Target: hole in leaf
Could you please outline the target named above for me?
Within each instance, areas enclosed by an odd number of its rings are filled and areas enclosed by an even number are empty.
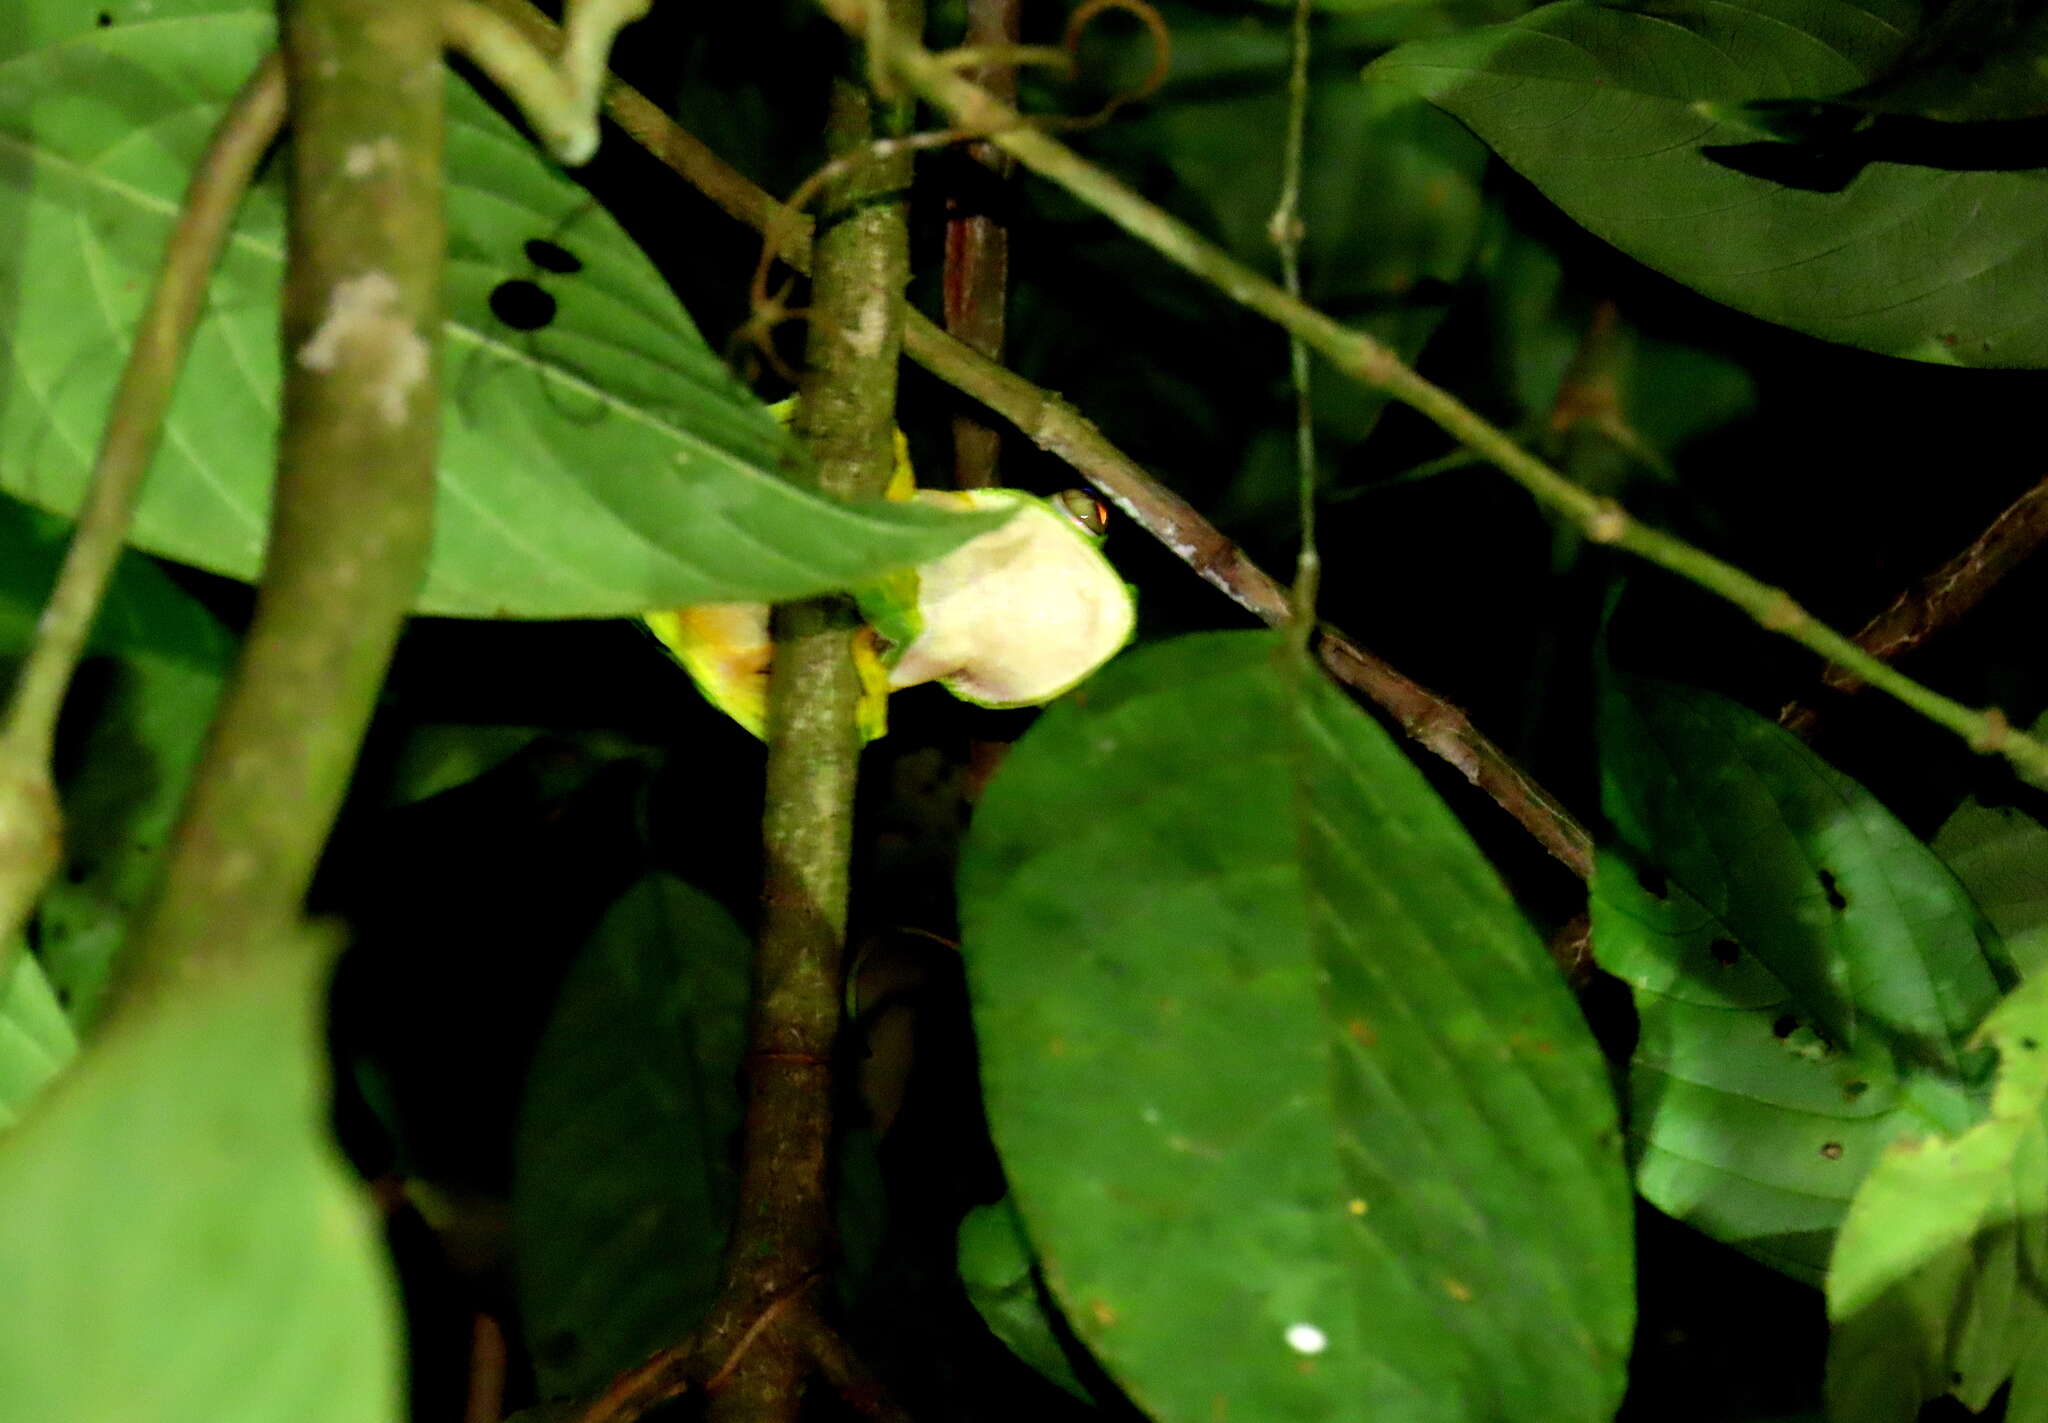
[[[1638,869],[1637,874],[1640,886],[1647,893],[1660,901],[1668,896],[1668,878],[1659,868],[1645,866]]]
[[[100,28],[108,28],[114,24],[114,17],[110,12],[102,10],[97,14],[95,23]]]
[[[1838,887],[1835,877],[1829,870],[1823,868],[1818,871],[1818,879],[1831,909],[1840,910],[1847,908],[1847,900]]]
[[[1837,1160],[1841,1158],[1844,1152],[1843,1144],[1836,1142],[1825,1142],[1820,1149],[1820,1154],[1824,1159]]]
[[[1708,951],[1716,963],[1724,967],[1732,966],[1739,960],[1740,950],[1735,941],[1725,938],[1717,938],[1708,945]]]
[[[2031,1037],[2022,1036],[2017,1040],[2018,1044],[2023,1050],[2031,1052],[2037,1050],[2039,1045],[2037,1040]]]
[[[553,320],[557,309],[556,300],[537,284],[527,279],[512,279],[499,284],[490,294],[489,306],[494,316],[507,326],[520,331],[533,331],[543,328]]]
[[[1856,1100],[1868,1090],[1869,1083],[1859,1080],[1853,1080],[1844,1084],[1843,1091],[1845,1099],[1852,1101]]]
[[[1775,1037],[1781,1040],[1789,1038],[1797,1029],[1799,1025],[1798,1020],[1795,1015],[1787,1013],[1778,1017],[1772,1024],[1772,1032]]]
[[[528,260],[536,267],[547,272],[562,275],[572,275],[583,270],[583,263],[574,253],[556,243],[545,239],[536,238],[526,241],[523,249]]]

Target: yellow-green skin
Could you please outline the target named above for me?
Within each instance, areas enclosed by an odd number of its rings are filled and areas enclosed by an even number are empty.
[[[1014,707],[1048,702],[1088,677],[1128,642],[1134,629],[1134,599],[1100,550],[1094,533],[1070,491],[1058,505],[1016,490],[937,491],[913,489],[905,441],[897,432],[897,471],[889,495],[969,511],[1010,506],[1011,518],[938,559],[891,575],[854,593],[867,625],[856,638],[854,656],[864,689],[858,718],[866,740],[885,734],[887,692],[935,680],[962,699],[989,707]],[[768,676],[774,654],[765,604],[709,604],[645,614],[644,621],[687,671],[706,698],[758,737],[765,738]],[[790,401],[775,410],[788,420]]]

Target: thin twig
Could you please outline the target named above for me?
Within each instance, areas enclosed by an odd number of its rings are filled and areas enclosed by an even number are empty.
[[[121,1011],[194,974],[225,973],[266,948],[297,918],[317,858],[342,797],[392,649],[424,575],[431,541],[439,419],[437,371],[445,256],[442,85],[416,79],[439,68],[442,37],[436,10],[404,0],[299,0],[284,10],[283,39],[294,131],[286,269],[283,292],[284,414],[269,543],[256,609],[185,807],[167,849],[163,880],[135,930]]]
[[[689,1392],[693,1385],[697,1340],[692,1336],[655,1353],[642,1363],[615,1376],[603,1392],[574,1416],[573,1423],[629,1423],[662,1404]]]
[[[1811,616],[1787,593],[1667,533],[1640,523],[1616,502],[1581,489],[1445,390],[1418,374],[1383,343],[1299,301],[1017,114],[1012,108],[950,71],[905,31],[889,34],[889,62],[917,92],[958,123],[982,131],[1034,172],[1055,183],[1223,294],[1300,336],[1345,374],[1408,405],[1507,473],[1545,506],[1576,524],[1588,539],[1621,547],[1719,596],[1749,614],[1765,629],[1782,634],[1843,667],[1968,741],[1975,750],[2000,753],[2028,780],[2048,786],[2048,746],[2013,729],[2000,712],[1971,709],[1906,677]],[[824,0],[827,11],[844,26],[860,20],[855,0]]]
[[[645,15],[652,0],[568,0],[563,44],[545,49],[528,41],[519,29],[491,10],[470,0],[441,0],[441,14],[446,44],[472,62],[518,105],[537,137],[564,165],[579,166],[595,155],[599,140],[597,114],[599,93],[607,74],[606,61],[616,32]]]
[[[837,1331],[813,1313],[801,1322],[802,1343],[821,1376],[854,1412],[877,1423],[912,1423],[911,1414],[896,1401],[891,1393]]]
[[[814,1275],[783,1294],[768,1301],[732,1344],[726,1357],[704,1382],[703,1389],[708,1396],[722,1391],[738,1370],[752,1346],[794,1306],[798,1303],[811,1285],[822,1279],[822,1275]]]
[[[984,140],[969,146],[966,157],[976,167],[965,174],[981,180],[966,191],[949,193],[943,277],[943,316],[946,330],[984,357],[1000,362],[1004,346],[1008,289],[1009,229],[987,196],[1007,180],[1015,164],[998,148]],[[964,489],[998,485],[1001,436],[996,429],[967,412],[952,419],[956,486]],[[1002,50],[1017,45],[1020,35],[1020,0],[968,0],[966,46]],[[963,70],[971,79],[1013,103],[1018,84],[1015,67],[997,64]]]
[[[1039,448],[1067,463],[1206,581],[1265,623],[1283,627],[1292,615],[1287,592],[1187,502],[1152,476],[1067,401],[971,350],[908,305],[904,311],[904,352],[925,369],[1007,419]],[[1318,638],[1318,654],[1331,675],[1386,710],[1412,739],[1450,764],[1524,826],[1552,855],[1583,880],[1592,872],[1592,838],[1570,813],[1473,724],[1462,710],[1398,671],[1332,627]],[[760,232],[773,226],[782,236],[781,258],[797,271],[810,270],[808,219],[776,221],[781,205],[631,88],[615,79],[607,93],[607,111],[644,148],[732,217]],[[524,0],[481,0],[520,22],[538,41],[546,42],[553,27]]]
[[[1922,581],[1904,592],[1857,633],[1854,641],[1874,657],[1889,662],[1916,649],[1972,610],[2001,580],[2034,553],[2048,538],[2048,478],[2041,480],[2000,513],[1971,544]],[[1793,702],[1780,715],[1780,723],[1801,736],[1811,736],[1820,714],[1812,705]],[[1852,694],[1866,685],[1862,679],[1838,667],[1828,667],[1822,682],[1835,693]]]
[[[0,952],[0,983],[6,980],[8,955],[61,854],[61,828],[50,765],[59,713],[122,549],[198,318],[204,308],[206,287],[256,167],[282,126],[285,102],[282,60],[274,52],[262,61],[225,112],[195,169],[112,401],[90,485],[58,577],[12,691],[0,740]]]
[[[1269,236],[1279,253],[1284,291],[1299,301],[1302,294],[1300,262],[1305,230],[1300,205],[1309,95],[1310,20],[1313,0],[1296,0],[1290,40],[1291,57],[1287,85],[1288,108],[1283,151],[1281,192],[1269,223]],[[1304,639],[1313,625],[1321,563],[1316,542],[1316,458],[1311,377],[1307,343],[1299,333],[1289,331],[1288,336],[1290,378],[1294,394],[1299,538],[1296,575],[1292,591],[1293,623]]]
[[[468,1384],[463,1417],[465,1423],[500,1423],[504,1415],[503,1403],[508,1359],[507,1343],[502,1327],[492,1314],[479,1310],[473,1314]]]

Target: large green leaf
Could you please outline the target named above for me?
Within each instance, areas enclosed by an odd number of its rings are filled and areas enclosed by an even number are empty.
[[[1619,844],[1602,849],[1592,906],[1596,958],[1633,988],[1642,1030],[1630,1074],[1630,1134],[1640,1192],[1657,1207],[1794,1275],[1817,1279],[1850,1198],[1884,1146],[1904,1131],[1953,1130],[1971,1120],[1982,1064],[1966,1060],[1963,1043],[1997,997],[1996,938],[1943,865],[1871,796],[1780,729],[1722,697],[1616,674],[1604,694],[1600,726],[1604,806]]]
[[[518,1132],[513,1207],[522,1314],[545,1392],[586,1393],[657,1348],[678,1341],[713,1299],[736,1186],[730,1151],[741,1113],[737,1079],[744,1042],[750,956],[748,942],[722,908],[682,882],[658,873],[642,881],[618,901],[570,973],[532,1068]]]
[[[1648,265],[1740,310],[1832,340],[1911,358],[1976,366],[2039,366],[2048,359],[2048,171],[1958,171],[1873,161],[1839,193],[1813,192],[1751,177],[1702,153],[1704,146],[1742,144],[1758,137],[1735,109],[1749,99],[1835,95],[1871,81],[1904,53],[1922,19],[1914,0],[1678,0],[1637,8],[1564,0],[1510,23],[1403,46],[1367,72],[1418,90],[1458,117],[1572,218]]]
[[[1605,1416],[1618,1398],[1631,1318],[1629,1210],[1607,1073],[1542,947],[1454,819],[1374,722],[1288,652],[1284,638],[1262,633],[1193,636],[1127,655],[1041,719],[1012,752],[978,812],[961,868],[962,919],[992,1124],[1017,1202],[1063,1308],[1093,1352],[1139,1403],[1160,1419],[1580,1419]]]
[[[1938,831],[1931,846],[1955,874],[2000,935],[2008,953],[2019,971],[2032,975],[2048,964],[2048,828],[2019,808],[1984,805],[1972,797],[1956,809]]]
[[[1988,1119],[1957,1135],[1904,1139],[1886,1152],[1856,1195],[1828,1272],[1828,1306],[1832,1321],[1828,1386],[1832,1416],[1847,1423],[1913,1423],[1923,1401],[1953,1392],[1972,1411],[1982,1411],[2009,1379],[2012,1385],[2004,1416],[2013,1423],[2048,1420],[2048,1296],[2042,1289],[2041,1267],[2048,1258],[2048,979],[2036,976],[2018,989],[1987,1018],[1982,1033],[2000,1052],[2001,1070]]]
[[[806,493],[783,478],[799,458],[795,444],[709,350],[649,262],[609,218],[462,82],[451,80],[444,431],[434,554],[420,610],[475,616],[609,616],[712,600],[771,600],[855,584],[887,568],[935,557],[987,522],[911,506],[841,504]],[[274,6],[254,0],[107,0],[108,26],[73,0],[36,0],[0,23],[0,317],[8,342],[0,372],[0,488],[62,513],[78,504],[116,374],[192,164],[217,116],[271,39]],[[279,378],[277,293],[284,239],[281,165],[249,199],[217,277],[133,531],[140,547],[239,578],[257,573],[267,517]],[[509,279],[539,284],[557,305],[541,330],[516,331],[491,314],[491,293]],[[524,254],[532,239],[552,241],[582,264],[573,275],[545,272]]]
[[[292,1419],[299,1423],[398,1423],[404,1407],[397,1310],[376,1217],[330,1144],[316,1010],[325,955],[296,940],[231,975],[193,976],[175,999],[118,1021],[0,1144],[0,1394],[8,1417],[83,1423],[217,1423],[226,1419]]]
[[[129,554],[116,568],[60,727],[59,784],[65,815],[64,864],[37,910],[36,939],[43,967],[75,1024],[90,1023],[112,970],[131,914],[151,887],[165,843],[193,771],[234,650],[232,640],[218,622],[148,559]],[[67,532],[55,521],[0,495],[0,668],[24,654],[63,554]]]

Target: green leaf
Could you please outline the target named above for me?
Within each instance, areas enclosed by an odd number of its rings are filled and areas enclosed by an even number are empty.
[[[1731,702],[1704,692],[1615,674],[1604,693],[1600,722],[1603,804],[1618,843],[1601,851],[1592,905],[1595,958],[1632,987],[1642,1029],[1630,1073],[1630,1133],[1639,1190],[1653,1205],[1793,1275],[1817,1280],[1850,1197],[1885,1145],[1904,1131],[1965,1125],[1976,1113],[1971,1087],[1979,1075],[1963,1044],[1999,993],[1990,960],[1998,942],[1944,866],[1864,789],[1829,767],[1789,734]]]
[[[1083,1340],[1135,1400],[1157,1418],[1581,1419],[1606,1415],[1619,1397],[1631,1318],[1629,1208],[1607,1075],[1576,1010],[1534,935],[1451,815],[1373,721],[1289,653],[1283,637],[1261,633],[1193,636],[1128,654],[1042,718],[1013,750],[977,813],[960,873],[962,923],[992,1124],[1014,1194],[1055,1294]]]
[[[451,79],[443,436],[435,547],[420,611],[476,616],[611,616],[714,600],[774,601],[852,584],[937,555],[996,522],[884,502],[845,504],[804,492],[785,478],[802,460],[797,446],[711,352],[645,257],[607,215],[462,82]],[[93,6],[38,0],[19,29],[0,35],[0,303],[11,335],[0,370],[0,488],[60,513],[78,506],[119,365],[194,162],[214,121],[271,40],[274,6],[249,0],[159,0],[109,4],[115,24],[96,28]],[[149,551],[247,580],[258,572],[268,509],[280,368],[276,337],[283,226],[282,167],[250,195],[216,279],[134,526],[133,541]],[[508,280],[535,283],[557,306],[541,330],[515,331],[491,313],[492,293]],[[576,274],[549,274],[524,255],[534,238],[557,243],[582,263]]]
[[[1999,935],[2018,971],[2032,976],[2048,964],[2048,828],[2018,808],[1985,806],[1972,797],[1956,809],[1936,834],[1931,847],[1958,878]]]
[[[545,1394],[587,1394],[656,1349],[680,1340],[714,1298],[737,1180],[729,1151],[740,1120],[738,1080],[748,1000],[749,944],[727,913],[704,895],[670,876],[655,873],[625,893],[571,970],[534,1061],[518,1128],[513,1196],[513,1227],[525,1327]]]
[[[1002,1200],[975,1208],[966,1215],[959,1226],[957,1257],[959,1274],[969,1300],[993,1334],[1019,1358],[1057,1386],[1085,1402],[1090,1397],[1070,1364],[1049,1310],[1044,1284],[1013,1200],[1006,1195]]]
[[[549,733],[542,727],[431,722],[410,728],[386,776],[383,801],[388,808],[428,799],[474,780],[521,754]]]
[[[70,1062],[77,1050],[77,1037],[38,959],[17,948],[0,989],[0,1129],[12,1126],[46,1085]]]
[[[2014,991],[1986,1020],[1981,1035],[1996,1045],[2002,1064],[1988,1119],[1959,1134],[1903,1139],[1887,1151],[1855,1196],[1828,1274],[1828,1307],[1833,1326],[1827,1390],[1833,1417],[1858,1423],[1912,1423],[1923,1401],[1951,1392],[1972,1411],[1982,1411],[2009,1378],[2013,1383],[2004,1416],[2015,1421],[2048,1418],[2048,1300],[2040,1289],[2039,1263],[2048,1258],[2048,981],[2036,976]]]
[[[404,1414],[397,1303],[375,1214],[331,1147],[316,1014],[326,954],[300,939],[227,975],[195,976],[146,1011],[117,1019],[34,1111],[0,1140],[0,1272],[8,1302],[0,1329],[0,1394],[11,1417],[85,1423],[217,1423],[224,1419],[292,1419],[299,1423],[396,1423]]]
[[[1759,136],[1740,106],[1748,100],[1839,95],[1884,73],[1913,40],[1922,12],[1907,0],[1679,0],[1633,9],[1581,0],[1563,0],[1507,24],[1405,45],[1367,71],[1421,93],[1456,116],[1574,220],[1644,263],[1732,307],[1816,336],[1893,355],[1971,366],[2048,365],[2048,216],[2042,171],[1959,171],[1897,162],[1869,161],[1840,192],[1809,191],[1750,176],[1703,153],[1708,146],[1749,144]]]
[[[44,968],[74,1024],[91,1023],[125,935],[128,918],[153,884],[165,843],[198,759],[234,650],[232,639],[213,617],[146,559],[130,554],[117,565],[61,723],[58,772],[65,817],[65,863],[37,911],[36,940]],[[51,519],[0,496],[0,665],[25,654],[65,548],[66,532]]]

